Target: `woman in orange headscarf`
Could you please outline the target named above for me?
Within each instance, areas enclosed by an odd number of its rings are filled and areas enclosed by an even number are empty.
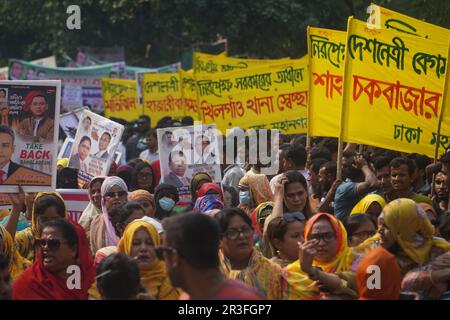
[[[325,288],[333,293],[334,296],[345,296],[349,298],[356,298],[356,274],[357,264],[360,257],[347,244],[347,234],[345,229],[341,222],[332,215],[325,213],[318,213],[310,218],[306,224],[305,229],[305,240],[304,244],[300,245],[299,255],[299,259],[285,268],[288,285],[286,294],[288,299],[318,299],[324,295]]]
[[[263,174],[246,174],[239,182],[239,199],[240,203],[239,208],[243,210],[249,215],[256,207],[262,203],[273,200],[273,195],[267,177]]]

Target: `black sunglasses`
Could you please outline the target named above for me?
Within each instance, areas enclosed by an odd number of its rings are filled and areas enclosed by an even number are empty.
[[[164,259],[163,253],[164,255],[164,252],[173,253],[177,252],[175,251],[177,250],[171,247],[157,246],[156,248],[155,246],[155,251],[156,255],[160,261]]]
[[[59,249],[62,243],[67,243],[66,241],[62,241],[58,239],[36,239],[35,242],[39,247],[43,248],[46,246],[51,250],[55,250]]]
[[[283,214],[283,218],[285,221],[290,223],[296,221],[305,221],[306,219],[303,213],[301,212],[296,212],[294,213],[285,213]]]
[[[105,197],[113,198],[116,197],[122,197],[127,195],[127,192],[125,191],[121,191],[117,192],[107,192],[105,195]]]

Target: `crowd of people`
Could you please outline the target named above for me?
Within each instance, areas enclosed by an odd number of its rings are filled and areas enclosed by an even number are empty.
[[[389,300],[450,299],[450,220],[449,201],[450,179],[450,152],[444,154],[436,162],[421,154],[406,154],[373,147],[346,143],[342,159],[338,162],[338,141],[332,138],[313,138],[309,146],[305,135],[279,135],[278,172],[271,176],[263,174],[264,164],[245,161],[222,161],[220,183],[204,172],[196,173],[190,182],[191,202],[181,201],[177,187],[161,180],[156,129],[194,125],[191,117],[178,121],[165,117],[152,127],[149,116],[142,116],[134,123],[122,122],[126,127],[119,150],[125,155],[119,163],[113,163],[108,176],[95,177],[83,187],[88,190],[90,202],[77,222],[69,218],[65,202],[57,192],[8,194],[13,208],[1,213],[0,236],[0,299],[29,300],[86,299],[146,299],[150,300],[225,299],[252,300],[380,299]],[[68,159],[59,159],[57,188],[78,189],[77,169],[68,167]],[[248,139],[243,147],[247,156],[251,147]],[[338,164],[342,170],[341,179],[337,178]],[[225,156],[227,137],[223,137]]]

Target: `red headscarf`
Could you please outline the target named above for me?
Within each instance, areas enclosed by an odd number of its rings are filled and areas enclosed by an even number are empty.
[[[204,183],[199,190],[197,194],[197,198],[199,198],[204,196],[208,193],[207,192],[212,190],[218,193],[222,202],[224,199],[223,193],[220,186],[218,184],[214,183]]]
[[[154,175],[154,178],[155,186],[159,184],[161,177],[160,160],[156,160],[150,163],[151,168],[152,167]]]
[[[398,300],[400,295],[401,285],[401,272],[395,256],[382,247],[377,247],[366,254],[362,259],[359,264],[357,272],[357,284],[360,300]],[[368,289],[368,282],[376,284],[376,278],[372,281],[369,277],[375,278],[377,275],[379,278],[379,288]],[[372,266],[372,270],[368,268]]]
[[[81,270],[81,289],[69,289],[67,286],[67,280],[51,273],[44,268],[41,256],[39,250],[37,253],[37,258],[35,263],[21,274],[18,279],[14,282],[13,289],[13,300],[86,300],[88,296],[87,292],[94,281],[96,270],[92,258],[89,253],[89,248],[88,243],[84,229],[77,223],[70,221],[76,230],[78,241],[77,245],[78,251],[78,265]]]
[[[25,112],[30,110],[30,107],[32,102],[35,97],[40,96],[44,97],[43,93],[35,90],[34,90],[32,91],[31,91],[26,95],[24,100],[25,102],[23,109]]]

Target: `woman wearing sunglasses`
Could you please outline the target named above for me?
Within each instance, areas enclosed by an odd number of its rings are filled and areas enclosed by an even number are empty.
[[[61,219],[51,220],[45,223],[40,236],[35,242],[39,249],[38,252],[36,262],[21,275],[13,285],[13,300],[84,300],[88,297],[87,292],[94,280],[95,274],[95,270],[94,265],[89,253],[89,249],[85,233],[80,225]]]
[[[282,298],[282,289],[283,285],[282,270],[280,266],[265,257],[254,247],[252,221],[244,211],[238,208],[231,208],[223,210],[216,214],[215,218],[218,222],[221,230],[220,253],[221,263],[223,272],[231,279],[239,280],[254,288],[264,297],[269,300],[278,300]]]
[[[156,300],[177,300],[181,291],[171,286],[166,270],[164,262],[158,259],[154,248],[160,246],[160,237],[155,227],[151,224],[145,221],[133,221],[126,227],[118,245],[118,252],[122,252],[136,260],[138,264],[141,283],[146,289],[148,294],[152,295]]]
[[[36,252],[35,239],[38,238],[42,230],[42,224],[50,220],[59,219],[67,219],[68,217],[64,201],[58,192],[40,192],[35,197],[32,208],[32,226],[16,233],[14,223],[18,223],[13,218],[9,219],[6,228],[10,233],[20,254],[31,262],[34,262],[36,257]],[[25,195],[18,194],[20,195],[14,198],[12,216],[14,212],[14,207],[18,206],[23,206]]]
[[[361,213],[359,214],[352,214],[345,219],[343,223],[348,235],[348,245],[351,247],[356,247],[367,239],[375,235],[377,228],[377,224],[373,216],[368,214]]]
[[[118,244],[119,238],[116,233],[113,225],[111,221],[111,215],[113,207],[121,206],[127,202],[128,190],[126,183],[120,178],[116,176],[112,176],[105,179],[101,187],[101,191],[102,201],[101,199],[102,214],[94,216],[86,223],[82,225],[86,231],[90,247],[91,253],[93,256],[101,248],[109,246],[115,246]]]
[[[278,264],[283,268],[297,260],[299,251],[298,248],[298,243],[304,243],[305,216],[299,212],[297,213],[285,213],[282,217],[278,217],[270,221],[267,230],[267,235],[272,253],[272,261]]]
[[[287,295],[289,299],[313,300],[332,296],[334,299],[355,299],[358,297],[356,289],[356,277],[357,263],[360,257],[347,244],[347,234],[345,229],[341,222],[331,214],[325,213],[318,213],[308,220],[305,227],[305,242],[299,245],[299,259],[285,268],[289,285]]]

